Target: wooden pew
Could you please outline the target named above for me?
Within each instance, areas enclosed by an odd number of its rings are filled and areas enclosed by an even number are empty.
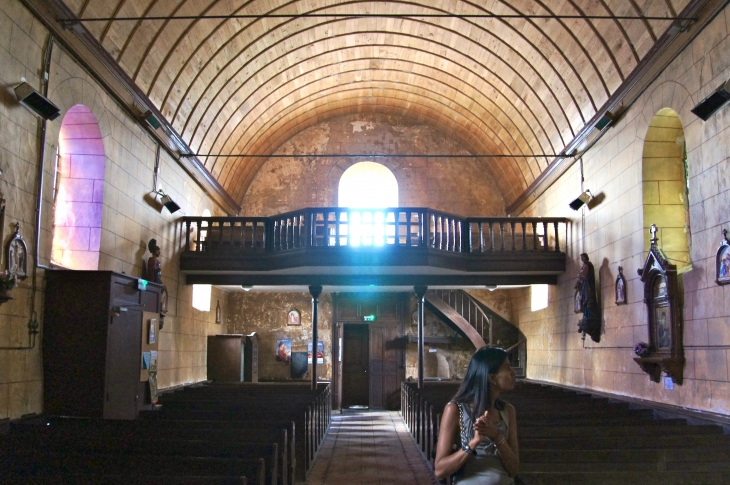
[[[234,478],[244,476],[251,485],[266,485],[266,472],[267,464],[263,458],[230,458],[110,454],[59,452],[34,452],[18,451],[4,457],[2,465],[3,473],[12,480],[25,479],[27,483],[37,481],[44,482],[52,477],[81,475],[104,476],[109,475],[128,479],[130,484],[148,476],[189,477],[208,477],[213,476]]]
[[[113,440],[123,443],[137,442],[164,443],[172,440],[183,441],[202,441],[215,442],[208,452],[221,449],[225,452],[227,445],[236,449],[245,444],[276,444],[279,451],[277,458],[278,466],[277,474],[280,485],[292,485],[295,462],[294,440],[295,436],[295,426],[293,422],[266,421],[253,424],[237,423],[235,427],[226,422],[200,422],[130,421],[77,418],[61,418],[55,417],[43,420],[34,425],[26,424],[15,424],[11,429],[11,435],[26,441],[40,440],[51,442],[56,440],[63,441],[68,439],[97,441],[101,439]]]

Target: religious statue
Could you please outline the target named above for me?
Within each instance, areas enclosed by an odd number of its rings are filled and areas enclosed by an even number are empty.
[[[161,276],[161,263],[159,258],[160,256],[161,250],[154,238],[149,241],[148,246],[151,255],[148,259],[146,277],[148,281],[161,284],[162,283]]]
[[[156,239],[152,238],[148,244],[148,248],[151,254],[147,261],[146,272],[146,280],[163,285],[160,297],[160,320],[159,329],[162,330],[164,323],[164,317],[167,312],[168,294],[165,286],[162,282],[161,275],[161,265],[160,258],[161,250],[157,243]]]
[[[578,332],[583,334],[583,339],[587,333],[596,342],[600,342],[601,318],[596,294],[595,281],[595,272],[594,267],[586,253],[582,253],[580,257],[583,265],[578,275],[578,280],[575,287],[579,292],[580,296],[580,307],[584,317],[578,323]]]

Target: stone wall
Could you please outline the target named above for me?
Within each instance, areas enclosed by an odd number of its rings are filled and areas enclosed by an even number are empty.
[[[176,220],[182,215],[199,215],[205,207],[215,214],[222,214],[221,210],[163,149],[161,158],[160,185],[182,207],[182,211],[170,214],[152,197],[156,145],[137,121],[129,117],[80,66],[58,45],[54,45],[48,96],[61,110],[61,117],[74,105],[83,104],[92,112],[100,128],[105,153],[102,216],[98,269],[115,271],[142,277],[148,239],[156,238],[162,249],[162,275],[169,294],[169,309],[159,341],[159,384],[161,388],[203,380],[206,376],[206,335],[220,333],[223,326],[215,324],[215,312],[201,312],[191,308],[191,287],[186,286],[179,270],[179,225]],[[40,74],[48,33],[17,0],[0,2],[0,46],[0,143],[0,189],[7,200],[3,246],[11,234],[11,226],[20,221],[22,234],[28,243],[29,269],[36,263],[34,244],[39,148],[39,118],[17,102],[13,89],[24,77],[30,85],[40,90]],[[36,281],[29,277],[13,290],[13,300],[0,307],[0,420],[43,411],[42,353],[44,269],[39,269]],[[38,263],[50,265],[53,231],[52,185],[56,148],[62,121],[60,117],[47,124],[45,175]],[[41,333],[33,348],[15,349],[29,346],[28,327],[33,311],[37,313]],[[213,289],[212,310],[219,299],[225,317],[227,297],[225,292]],[[31,294],[36,298],[31,309]]]
[[[399,207],[426,207],[464,216],[504,216],[505,203],[499,188],[488,175],[481,162],[467,159],[415,158],[380,158],[372,160],[387,166],[394,174],[399,185]],[[469,154],[466,150],[449,137],[424,124],[397,117],[381,115],[352,114],[331,119],[306,129],[294,136],[275,151],[275,154],[300,153],[357,153],[440,154]],[[253,216],[270,215],[308,207],[337,206],[337,188],[342,173],[353,164],[367,159],[292,158],[269,159],[262,167],[244,197],[242,214]]]
[[[291,340],[291,352],[306,352],[312,337],[312,302],[311,295],[307,293],[283,293],[250,291],[231,293],[229,297],[229,311],[227,321],[227,333],[246,334],[257,333],[259,345],[259,380],[291,380],[291,362],[276,361],[276,340],[286,339]],[[318,365],[317,377],[321,380],[331,379],[332,363],[332,297],[330,293],[322,293],[319,302],[318,341],[324,342],[324,363]],[[301,326],[287,326],[287,318],[290,310],[299,310]],[[310,377],[309,372],[300,378],[307,381]]]
[[[521,215],[566,216],[573,221],[568,250],[569,262],[567,271],[550,290],[550,305],[546,310],[530,312],[529,290],[515,290],[513,302],[519,325],[528,338],[528,377],[594,389],[723,414],[730,414],[730,285],[720,286],[715,283],[715,257],[723,228],[730,229],[730,110],[727,106],[704,123],[689,111],[730,77],[730,10],[726,8],[645,92],[620,120],[583,159],[585,174],[584,187],[605,197],[596,207],[583,213],[570,211],[567,204],[581,192],[579,167],[577,162],[546,192]],[[678,114],[683,126],[689,159],[689,195],[691,246],[691,270],[680,276],[684,289],[684,338],[686,362],[683,385],[666,390],[664,383],[653,383],[634,361],[633,345],[640,341],[648,341],[648,326],[642,286],[636,273],[646,257],[644,228],[655,221],[645,221],[643,208],[642,159],[647,131],[654,116],[663,108],[670,108]],[[584,347],[576,328],[580,315],[572,313],[573,290],[580,267],[579,254],[586,251],[595,265],[603,318],[600,344],[587,339]],[[615,306],[614,285],[619,265],[623,267],[627,281],[628,305]]]

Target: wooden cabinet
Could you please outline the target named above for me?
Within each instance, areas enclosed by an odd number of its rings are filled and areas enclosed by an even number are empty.
[[[159,313],[161,285],[148,283],[145,289],[139,289],[139,278],[108,271],[83,271],[58,270],[46,272],[46,291],[43,327],[44,405],[46,413],[56,415],[99,417],[110,419],[135,419],[139,411],[149,405],[147,383],[140,380],[141,358],[141,344],[143,333],[143,312]]]
[[[208,335],[207,362],[207,379],[215,381],[258,382],[258,341],[256,333],[247,336],[240,334]]]

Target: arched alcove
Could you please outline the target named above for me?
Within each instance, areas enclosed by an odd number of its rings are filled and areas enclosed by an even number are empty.
[[[352,208],[375,208],[398,207],[398,183],[393,173],[383,164],[367,161],[354,164],[343,173],[340,179],[338,189],[338,206]]]
[[[54,205],[54,225],[52,253],[52,262],[65,268],[81,270],[98,270],[101,233],[105,156],[101,132],[96,118],[89,108],[81,104],[77,104],[68,110],[63,120],[59,136],[59,155],[56,177],[56,187]]]
[[[670,108],[663,108],[656,113],[651,122],[644,141],[642,170],[643,190],[644,252],[648,254],[651,237],[649,227],[655,223],[659,230],[658,235],[660,246],[671,262],[681,268],[690,263],[690,235],[689,230],[687,170],[687,156],[683,125],[677,113]]]

